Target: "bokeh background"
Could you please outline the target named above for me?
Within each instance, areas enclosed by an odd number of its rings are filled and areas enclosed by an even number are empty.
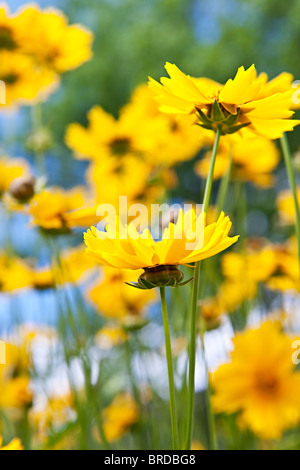
[[[272,78],[284,71],[292,73],[297,81],[300,76],[299,45],[300,41],[300,0],[209,0],[108,0],[42,0],[35,2],[44,7],[56,6],[66,13],[71,23],[81,23],[94,32],[93,59],[76,70],[64,74],[60,87],[43,106],[43,123],[52,131],[54,144],[46,156],[48,184],[69,188],[82,183],[87,162],[75,160],[64,142],[65,131],[70,123],[77,122],[87,126],[87,112],[97,103],[117,118],[120,107],[127,103],[136,86],[147,81],[148,76],[158,79],[165,74],[164,65],[166,61],[174,63],[183,71],[191,75],[208,77],[223,83],[234,74],[242,64],[246,68],[255,63],[258,72],[265,72]],[[277,194],[288,187],[285,167],[282,161],[276,171],[277,185],[259,192],[252,184],[246,185],[248,209],[246,217],[246,231],[249,236],[263,236],[274,242],[280,242],[292,233],[290,228],[273,231],[276,208],[274,202]],[[8,298],[0,296],[0,336],[5,336],[16,323],[28,322],[56,325],[58,312],[51,292],[38,293],[26,292],[20,297]],[[16,113],[0,113],[0,144],[2,152],[14,156],[21,156],[33,163],[33,156],[25,149],[24,142],[30,130],[30,108],[24,107]],[[28,219],[24,216],[16,214],[12,220],[11,241],[20,257],[30,257],[34,252],[41,264],[48,259],[48,253],[34,230],[26,230]],[[173,201],[198,200],[201,180],[193,171],[195,160],[179,165],[176,170],[180,184],[171,196]],[[231,332],[226,325],[223,329],[207,336],[206,343],[210,365],[216,365],[229,347]],[[206,385],[200,356],[198,358],[196,383],[198,392]],[[293,152],[297,151],[300,139],[300,125],[289,138]],[[157,343],[162,339],[162,331],[153,326],[152,330],[148,330]],[[8,4],[13,12],[28,2],[11,0]],[[57,369],[55,376],[56,385],[61,378],[64,386],[65,371]],[[155,305],[151,314],[156,319],[160,314],[160,307]],[[0,228],[0,246],[6,236],[3,224]],[[150,365],[157,371],[163,372],[159,361]],[[143,366],[136,362],[135,369],[143,377]],[[79,243],[83,236],[80,232],[74,239],[74,244]],[[234,194],[230,192],[228,198],[234,198]],[[218,190],[218,183],[213,187]]]

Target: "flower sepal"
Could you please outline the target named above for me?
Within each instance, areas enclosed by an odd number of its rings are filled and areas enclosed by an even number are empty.
[[[126,284],[139,289],[145,290],[152,289],[158,287],[173,287],[184,286],[190,282],[195,278],[191,278],[183,282],[184,274],[180,271],[176,265],[161,265],[151,268],[144,268],[144,273],[139,277],[138,282],[126,283]]]
[[[227,111],[216,99],[214,101],[209,112],[206,115],[200,108],[196,108],[199,121],[198,125],[203,128],[215,131],[219,128],[221,128],[221,134],[223,135],[230,134],[234,133],[250,124],[249,122],[236,125],[238,121],[240,114],[240,108],[238,108],[236,114],[232,114]]]

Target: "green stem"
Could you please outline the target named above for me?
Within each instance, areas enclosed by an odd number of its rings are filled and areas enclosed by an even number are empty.
[[[229,157],[230,159],[229,166],[221,181],[218,194],[216,206],[217,208],[217,213],[219,214],[224,207],[225,203],[231,176],[233,162],[233,158],[232,153],[231,151]]]
[[[215,424],[214,416],[212,407],[211,402],[210,392],[209,379],[209,373],[205,357],[204,335],[205,331],[203,329],[201,332],[201,346],[202,354],[204,362],[207,381],[207,387],[205,391],[205,402],[207,415],[208,425],[208,435],[209,449],[213,450],[217,450],[217,444]]]
[[[213,178],[215,163],[218,151],[219,144],[221,133],[221,128],[217,128],[216,134],[213,148],[211,158],[208,176],[206,182],[204,197],[203,202],[203,211],[206,212],[208,208],[212,186]]]
[[[188,400],[187,423],[187,429],[185,445],[185,450],[190,450],[191,446],[193,429],[194,413],[195,389],[195,376],[196,354],[196,344],[197,334],[196,330],[197,312],[199,293],[199,283],[201,262],[197,262],[195,266],[195,276],[193,284],[192,305],[190,331],[189,358],[189,381]],[[206,212],[208,208],[209,204],[212,186],[214,170],[218,149],[221,134],[221,130],[219,127],[216,133],[215,140],[212,152],[209,171],[206,183],[203,204],[203,211]],[[211,406],[207,412],[211,413]],[[210,393],[208,388],[206,393]],[[208,398],[210,400],[209,395]]]
[[[193,285],[192,300],[192,309],[191,316],[190,333],[189,356],[189,377],[188,400],[187,423],[187,430],[185,446],[185,450],[190,450],[191,446],[192,438],[194,415],[194,402],[195,380],[196,349],[196,330],[197,310],[199,290],[200,266],[200,261],[195,266],[195,272]]]
[[[299,267],[300,269],[300,213],[298,200],[297,195],[297,189],[296,178],[294,169],[293,164],[292,157],[287,137],[284,133],[281,139],[280,139],[287,172],[289,181],[293,196],[295,208],[296,218],[296,230],[298,250]]]
[[[165,337],[166,355],[167,359],[168,373],[169,384],[170,404],[171,419],[172,439],[173,450],[179,450],[179,446],[178,427],[177,418],[176,403],[175,388],[174,377],[173,362],[171,345],[171,341],[169,325],[167,308],[165,288],[161,286],[160,290],[162,310],[163,321]]]

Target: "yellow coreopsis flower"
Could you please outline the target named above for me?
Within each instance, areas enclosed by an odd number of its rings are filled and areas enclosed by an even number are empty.
[[[86,203],[86,196],[83,189],[79,187],[68,190],[63,190],[59,188],[48,188],[37,194],[31,199],[28,207],[23,210],[32,217],[32,223],[39,226],[44,229],[53,230],[68,230],[74,227],[85,227],[100,220],[96,213],[98,209],[93,205],[89,207]]]
[[[208,258],[224,250],[237,241],[238,237],[227,237],[231,227],[231,221],[222,213],[216,223],[205,226],[205,220],[206,214],[202,213],[197,217],[193,209],[185,214],[181,209],[176,224],[172,223],[164,230],[162,240],[156,242],[147,228],[140,234],[133,222],[126,227],[117,219],[118,225],[108,224],[106,232],[101,232],[93,226],[85,235],[85,242],[87,246],[87,252],[93,256],[99,263],[116,268],[136,270],[141,269],[145,271],[139,278],[138,286],[142,288],[151,288],[156,286],[179,285],[183,278],[183,274],[178,269],[178,265],[191,263]]]
[[[5,84],[5,104],[0,105],[0,109],[5,106],[24,105],[29,105],[33,104],[37,101],[45,100],[57,87],[58,83],[57,75],[53,71],[37,66],[31,57],[17,51],[0,50],[0,80]]]
[[[75,156],[80,159],[87,159],[97,160],[112,156],[123,157],[131,155],[142,155],[152,144],[153,138],[161,129],[156,120],[146,122],[137,118],[136,114],[125,108],[120,113],[119,119],[115,119],[113,116],[106,112],[99,106],[95,106],[89,111],[88,116],[89,125],[87,129],[78,124],[71,124],[68,129],[66,135],[66,143],[75,152]]]
[[[98,161],[110,156],[121,157],[136,156],[148,162],[151,166],[169,166],[193,157],[201,147],[201,136],[194,124],[195,118],[191,116],[178,116],[164,115],[160,112],[151,92],[146,85],[140,85],[134,92],[129,103],[120,110],[119,118],[117,120],[98,106],[92,108],[88,115],[89,126],[86,128],[78,124],[72,124],[68,127],[66,135],[66,143],[74,151],[77,158],[86,158]]]
[[[239,425],[248,427],[262,439],[280,439],[284,430],[296,426],[300,419],[300,373],[296,371],[292,359],[292,339],[281,331],[281,324],[267,321],[258,328],[251,329],[237,334],[233,340],[234,348],[230,356],[230,362],[220,366],[212,376],[212,384],[215,391],[213,398],[213,404],[216,412],[233,413],[240,412]]]
[[[45,68],[51,69],[58,73],[62,73],[76,68],[92,58],[91,45],[92,47],[93,37],[92,33],[81,25],[69,25],[67,17],[59,10],[52,8],[41,10],[38,5],[29,5],[18,11],[14,19],[18,33],[18,40],[21,45],[22,50],[33,57],[38,64]]]
[[[121,393],[117,395],[109,406],[103,410],[103,430],[105,435],[108,442],[113,442],[121,438],[128,430],[132,426],[138,421],[139,415],[138,409],[136,404],[131,396],[127,393]]]
[[[99,106],[95,106],[88,114],[89,126],[87,129],[78,124],[71,124],[67,130],[66,137],[66,144],[75,152],[75,156],[80,159],[102,159],[113,155],[122,156],[131,155],[138,152],[138,146],[136,140],[137,133],[131,122],[122,119],[116,120],[113,116],[106,112]]]
[[[161,77],[161,84],[150,78],[150,86],[156,96],[161,111],[166,113],[197,114],[199,122],[203,127],[214,130],[220,127],[223,134],[232,133],[239,131],[246,135],[250,133],[272,139],[280,138],[285,131],[291,131],[300,121],[288,119],[294,114],[291,110],[292,104],[292,98],[295,90],[291,88],[282,92],[277,82],[273,87],[265,83],[265,75],[258,77],[254,65],[245,70],[244,67],[240,67],[234,79],[230,79],[223,85],[208,79],[197,79],[184,74],[173,64],[167,63],[165,67],[170,78]]]
[[[19,438],[14,438],[10,443],[5,446],[2,446],[3,442],[3,439],[1,435],[0,437],[0,450],[16,451],[17,450],[24,450],[24,448]]]

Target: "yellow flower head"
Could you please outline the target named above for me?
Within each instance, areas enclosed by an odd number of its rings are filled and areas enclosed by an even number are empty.
[[[59,188],[48,188],[37,194],[31,199],[27,211],[32,218],[32,223],[39,226],[44,229],[53,230],[68,230],[74,227],[87,226],[100,220],[96,213],[96,207],[92,207],[86,206],[85,194],[82,188],[78,187],[70,190],[63,190]]]
[[[147,85],[140,85],[134,92],[129,103],[122,108],[118,120],[98,106],[93,107],[88,114],[89,123],[87,128],[75,123],[71,124],[67,129],[66,138],[67,145],[74,151],[77,158],[86,158],[98,161],[110,156],[121,157],[135,156],[145,161],[151,166],[168,166],[192,158],[201,147],[202,140],[197,128],[191,124],[195,124],[195,116],[176,116],[163,114],[159,112],[157,103]]]
[[[212,384],[214,388],[213,404],[216,412],[234,413],[241,412],[239,423],[242,427],[247,426],[262,439],[280,439],[283,431],[295,426],[300,421],[300,373],[295,371],[295,367],[292,361],[292,339],[282,332],[280,324],[267,321],[258,328],[239,333],[233,340],[234,349],[230,357],[230,362],[220,366],[212,376]]]
[[[14,19],[18,33],[18,40],[21,45],[22,50],[27,54],[31,55],[40,66],[51,69],[58,73],[63,73],[69,70],[75,69],[90,59],[92,56],[91,46],[93,41],[93,37],[92,33],[80,25],[69,25],[67,17],[59,10],[52,8],[41,10],[38,5],[30,5],[18,11]]]
[[[240,67],[234,79],[230,79],[223,85],[208,79],[197,79],[184,74],[173,64],[167,63],[165,67],[170,78],[161,78],[161,84],[150,78],[150,86],[153,91],[160,106],[160,110],[167,113],[197,114],[200,125],[206,128],[215,130],[220,127],[223,134],[240,131],[246,135],[250,132],[271,139],[281,138],[283,132],[292,130],[300,121],[288,119],[294,114],[291,110],[292,104],[292,98],[295,91],[291,87],[287,90],[281,91],[282,84],[277,82],[271,86],[266,83],[266,76],[264,75],[258,77],[254,65],[245,70],[244,67]]]
[[[58,82],[57,76],[53,71],[37,66],[31,57],[17,51],[0,50],[0,79],[5,85],[5,104],[0,105],[0,110],[2,106],[27,105],[35,104],[36,101],[44,100],[57,88]]]
[[[89,125],[87,129],[78,124],[71,124],[67,131],[66,138],[66,142],[69,147],[76,152],[77,158],[101,159],[114,155],[120,157],[135,154],[139,152],[138,139],[138,133],[136,127],[136,123],[121,117],[118,121],[111,115],[106,112],[99,106],[94,106],[88,114]]]
[[[205,213],[201,213],[197,218],[194,209],[185,214],[181,209],[176,224],[172,223],[164,230],[162,240],[156,242],[147,228],[140,234],[133,222],[126,227],[117,219],[118,225],[108,224],[106,232],[101,232],[93,226],[85,235],[85,242],[87,246],[87,251],[101,264],[117,268],[135,270],[144,269],[145,273],[139,278],[146,286],[150,283],[160,286],[165,285],[166,279],[172,283],[168,285],[177,285],[183,278],[183,274],[176,269],[178,265],[192,263],[212,256],[224,250],[237,241],[238,237],[229,238],[228,235],[231,225],[229,218],[222,213],[216,223],[205,226]]]

